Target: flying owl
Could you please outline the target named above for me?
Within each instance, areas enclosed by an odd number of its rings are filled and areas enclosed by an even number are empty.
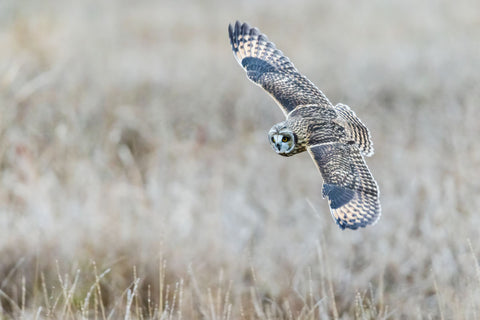
[[[296,69],[291,61],[263,34],[258,29],[237,21],[234,26],[230,25],[228,29],[233,52],[236,59],[245,70],[249,79],[269,93],[277,103],[285,115],[287,120],[274,125],[268,133],[269,142],[276,153],[283,156],[291,156],[306,151],[311,155],[324,180],[322,192],[324,198],[328,197],[331,214],[341,229],[355,229],[376,223],[381,214],[378,186],[367,166],[364,157],[373,155],[373,146],[368,129],[348,106],[343,104],[333,105],[319,89]]]

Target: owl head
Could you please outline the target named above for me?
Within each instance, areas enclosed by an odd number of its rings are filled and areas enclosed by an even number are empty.
[[[292,130],[286,126],[284,122],[282,122],[273,126],[268,133],[269,141],[271,145],[275,152],[281,155],[285,156],[289,156],[291,152],[295,149],[296,137]]]

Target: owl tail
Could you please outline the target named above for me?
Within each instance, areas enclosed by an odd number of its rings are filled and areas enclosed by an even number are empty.
[[[370,133],[368,129],[348,106],[343,104],[337,104],[334,108],[340,115],[342,119],[346,121],[346,124],[350,130],[351,138],[356,142],[363,156],[370,156],[374,154],[373,142],[372,144]]]

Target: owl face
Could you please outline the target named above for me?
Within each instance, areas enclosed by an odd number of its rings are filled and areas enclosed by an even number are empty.
[[[275,152],[281,155],[287,156],[295,147],[295,138],[294,133],[290,129],[285,126],[280,124],[281,125],[276,125],[272,127],[268,134],[270,143]]]

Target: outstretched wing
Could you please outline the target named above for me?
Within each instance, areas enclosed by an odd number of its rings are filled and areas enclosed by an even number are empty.
[[[370,172],[358,147],[353,144],[333,143],[331,144],[323,144],[310,147],[309,152],[321,173],[324,180],[323,191],[323,197],[328,196],[330,208],[332,215],[341,229],[347,228],[354,229],[375,223],[381,215],[381,209],[379,201],[379,192],[377,184]]]
[[[286,116],[299,105],[316,104],[323,104],[332,105],[326,97],[315,85],[304,76],[300,74],[289,59],[269,41],[265,35],[260,33],[257,28],[251,28],[248,24],[237,21],[234,27],[229,24],[229,35],[234,55],[237,60],[246,71],[249,79],[267,91],[274,98]]]

